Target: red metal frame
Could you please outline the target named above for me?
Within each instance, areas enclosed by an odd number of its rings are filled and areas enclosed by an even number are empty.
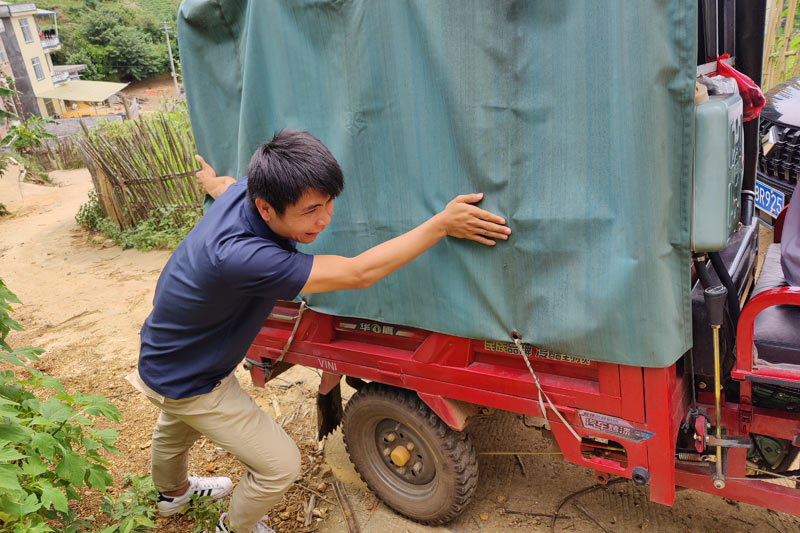
[[[731,480],[723,490],[713,489],[709,471],[693,465],[675,464],[675,449],[679,428],[689,406],[689,381],[676,365],[666,368],[646,368],[586,361],[532,349],[529,358],[545,392],[578,436],[612,440],[625,450],[624,457],[585,454],[592,442],[579,442],[549,407],[546,418],[565,459],[598,471],[631,478],[634,467],[645,467],[650,473],[650,500],[670,506],[678,485],[782,511],[800,515],[800,490],[791,490],[758,480]],[[461,431],[478,405],[542,417],[536,384],[512,343],[496,343],[451,336],[413,328],[333,316],[307,310],[283,361],[324,370],[321,388],[329,390],[344,375],[413,390],[451,427]],[[786,413],[763,410],[750,406],[748,382],[744,382],[742,404],[724,403],[723,425],[727,434],[746,434],[750,431],[790,439],[800,430],[800,421]],[[297,304],[281,302],[262,328],[246,356],[257,363],[278,359],[291,333],[291,318],[297,314]],[[583,424],[580,412],[602,415],[625,426],[651,435],[643,440],[628,440]],[[745,451],[733,449],[728,456],[728,476],[745,477]],[[740,329],[757,314],[757,306],[771,298],[769,294],[752,299],[756,306],[747,305],[740,321]],[[254,383],[265,382],[264,370],[257,365],[250,368]],[[713,418],[713,399],[701,394],[700,401]],[[792,296],[800,305],[800,288]]]
[[[792,382],[800,385],[800,370],[785,369],[758,365],[754,358],[753,330],[755,317],[766,308],[777,305],[793,305],[800,306],[800,287],[780,287],[763,291],[752,298],[742,310],[737,327],[737,349],[736,366],[732,373],[734,379],[751,381],[755,379],[772,379]]]

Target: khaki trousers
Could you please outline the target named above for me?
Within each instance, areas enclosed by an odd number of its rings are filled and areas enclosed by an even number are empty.
[[[161,410],[152,438],[152,477],[156,488],[162,492],[179,490],[188,479],[188,459],[190,446],[202,435],[233,455],[246,467],[247,471],[237,485],[230,502],[228,515],[230,528],[237,533],[250,533],[261,518],[277,503],[300,474],[300,453],[295,443],[275,421],[257,406],[253,399],[242,389],[233,373],[224,378],[211,392],[179,400],[166,398],[149,388],[140,378],[137,371],[126,378],[135,388],[145,394],[151,402]]]

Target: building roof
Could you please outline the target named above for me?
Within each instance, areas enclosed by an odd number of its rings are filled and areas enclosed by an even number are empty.
[[[37,9],[34,3],[29,3],[11,4],[7,2],[0,2],[0,17],[7,17],[12,16],[23,13],[27,13],[32,11],[36,11]]]
[[[52,89],[40,92],[35,92],[36,98],[45,98],[75,101],[96,102],[104,101],[127,86],[127,83],[118,83],[97,81],[79,80],[70,80]]]
[[[47,10],[36,8],[35,3],[20,3],[14,4],[4,1],[0,1],[0,17],[7,17],[24,13],[26,14],[35,10],[35,15],[57,15],[58,13],[54,11]]]
[[[54,72],[78,72],[83,70],[87,68],[87,64],[76,64],[72,65],[54,65],[53,68]]]

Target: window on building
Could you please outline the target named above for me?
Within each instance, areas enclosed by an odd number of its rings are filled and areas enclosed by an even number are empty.
[[[28,18],[23,18],[19,20],[20,27],[23,35],[25,43],[33,43],[33,36],[30,28],[28,22]]]
[[[31,59],[32,64],[37,80],[40,81],[44,80],[45,76],[42,67],[40,59],[37,56]]]
[[[53,117],[56,113],[55,107],[52,99],[45,99],[45,106],[49,117]]]

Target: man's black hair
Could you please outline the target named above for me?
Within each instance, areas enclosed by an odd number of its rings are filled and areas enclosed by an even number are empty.
[[[248,165],[248,195],[251,205],[255,204],[255,199],[260,198],[269,203],[279,215],[283,214],[286,208],[298,202],[303,194],[310,189],[335,197],[340,193],[343,187],[343,175],[338,163],[328,149],[316,138],[306,131],[284,129],[275,134],[272,140],[257,148]]]

